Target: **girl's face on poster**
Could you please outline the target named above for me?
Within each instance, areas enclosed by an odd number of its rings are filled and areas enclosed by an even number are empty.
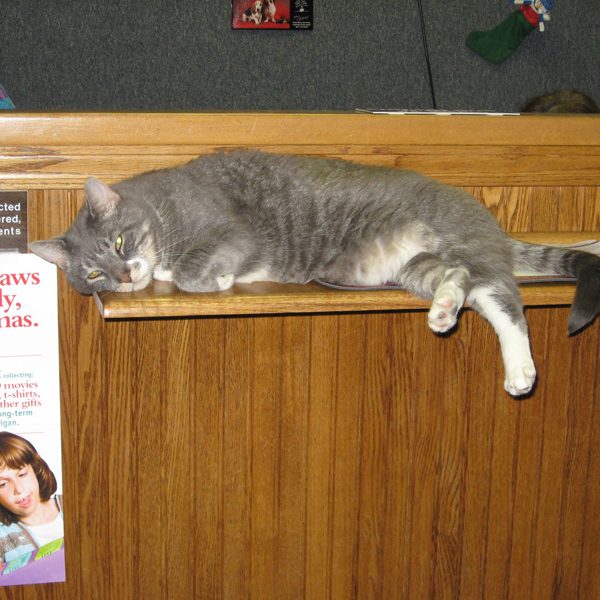
[[[31,465],[26,465],[19,469],[15,469],[5,468],[0,470],[0,504],[6,509],[21,519],[33,514],[40,504],[39,488],[39,484]]]

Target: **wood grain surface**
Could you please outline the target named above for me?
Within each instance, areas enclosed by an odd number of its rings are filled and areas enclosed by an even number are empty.
[[[59,309],[67,583],[1,589],[8,600],[267,599],[551,599],[597,599],[600,588],[600,419],[598,366],[600,328],[595,324],[573,338],[566,337],[567,306],[529,307],[527,311],[539,380],[532,396],[514,401],[502,390],[502,361],[492,328],[471,310],[462,314],[458,331],[446,338],[430,333],[423,310],[280,315],[102,320],[93,299],[77,295],[59,274]],[[498,117],[445,126],[446,117],[431,117],[407,126],[407,142],[426,156],[431,147],[458,147],[461,130],[466,144],[498,146],[485,171],[508,168],[508,173],[478,180],[438,155],[442,170],[492,210],[506,229],[516,234],[600,231],[599,163],[596,157],[580,173],[567,154],[558,156],[550,183],[530,165],[531,181],[525,182],[521,165],[510,171],[520,140],[500,127]],[[130,148],[152,148],[154,143],[178,145],[172,129],[187,126],[178,135],[219,146],[218,116],[34,116],[18,115],[0,123],[0,140],[25,166],[46,145],[105,148],[104,158]],[[80,186],[86,167],[72,175],[70,159],[55,166],[0,170],[0,187],[29,189],[31,240],[57,234],[67,227],[83,200]],[[523,127],[524,143],[542,157],[558,147],[599,147],[600,122],[564,117],[538,128]],[[324,128],[302,134],[317,144],[338,144],[348,122],[329,116]],[[223,115],[222,143],[237,145],[235,122],[247,135],[246,116]],[[363,139],[391,143],[386,127],[372,117]],[[289,115],[283,121],[292,129],[303,120]],[[496,133],[484,145],[477,130]],[[144,158],[128,167],[132,172],[146,164]],[[257,140],[269,135],[258,129]]]
[[[178,165],[206,152],[251,147],[268,151],[338,157],[361,162],[414,169],[454,185],[552,185],[600,185],[597,115],[554,116],[548,119],[547,115],[487,116],[394,115],[307,113],[291,114],[273,113],[139,114],[135,113],[55,114],[0,114],[0,181],[5,189],[81,188],[86,178],[92,175],[111,183],[143,171]]]

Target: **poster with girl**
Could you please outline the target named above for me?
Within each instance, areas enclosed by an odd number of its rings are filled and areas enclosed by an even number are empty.
[[[1,253],[0,258],[0,586],[5,586],[65,581],[64,539],[62,485],[56,268],[52,265],[31,254]]]

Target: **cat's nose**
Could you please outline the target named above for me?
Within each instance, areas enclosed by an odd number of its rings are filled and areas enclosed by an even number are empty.
[[[119,280],[119,282],[122,283],[131,283],[132,281],[130,272],[124,272],[120,275]]]

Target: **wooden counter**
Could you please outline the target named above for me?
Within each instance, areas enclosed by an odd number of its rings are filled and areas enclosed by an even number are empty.
[[[490,326],[468,309],[451,337],[437,337],[428,330],[423,303],[400,292],[341,292],[310,286],[243,285],[221,294],[182,294],[161,283],[132,295],[104,295],[98,303],[71,290],[60,274],[59,302],[67,583],[10,589],[11,599],[114,600],[134,599],[407,598],[594,598],[600,588],[600,417],[599,388],[600,323],[569,339],[565,333],[572,284],[523,286],[539,380],[531,397],[517,402],[504,392],[499,347]],[[28,190],[30,239],[46,238],[64,231],[83,202],[82,185],[89,174],[111,182],[144,170],[178,164],[219,148],[252,147],[413,168],[467,190],[488,207],[512,236],[558,241],[594,237],[600,232],[600,119],[596,116],[400,116],[357,114],[210,113],[196,114],[5,114],[0,115],[0,189]]]

